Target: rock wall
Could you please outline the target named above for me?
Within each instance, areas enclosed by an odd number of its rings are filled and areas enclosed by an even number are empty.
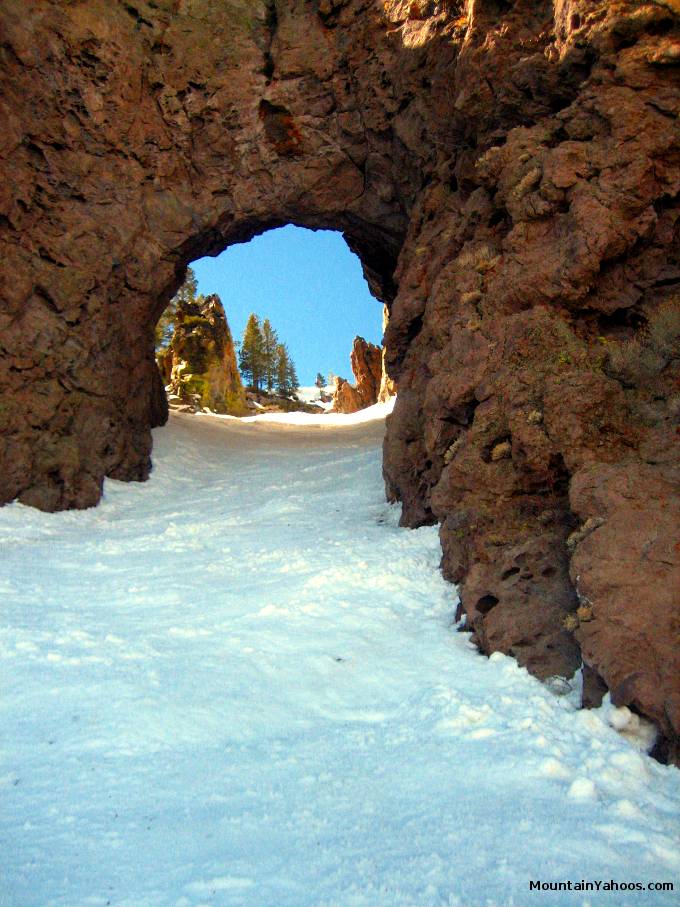
[[[104,476],[140,481],[150,472],[151,426],[165,418],[152,348],[154,322],[181,282],[187,262],[284,223],[341,230],[362,261],[371,289],[390,309],[385,362],[400,391],[386,434],[384,468],[389,496],[402,501],[405,525],[440,521],[446,576],[460,583],[463,611],[482,649],[508,651],[540,676],[571,672],[585,657],[591,677],[605,681],[614,697],[658,722],[669,758],[678,758],[678,612],[670,595],[678,586],[678,550],[673,539],[678,361],[673,341],[679,280],[678,0],[236,0],[35,1],[7,0],[1,6],[0,255],[2,270],[0,329],[0,501],[18,500],[47,510],[96,504]]]
[[[381,374],[380,386],[378,393],[378,402],[387,402],[391,397],[396,396],[398,389],[396,383],[387,371],[386,360],[386,351],[384,345],[382,351]],[[387,306],[383,306],[383,337],[389,323],[389,310]]]
[[[357,390],[351,383],[342,377],[336,376],[334,380],[334,387],[331,412],[349,414],[357,412],[363,408],[362,402]]]
[[[363,338],[358,336],[354,338],[350,359],[355,382],[354,386],[342,378],[336,376],[332,411],[342,413],[352,413],[377,403],[383,378],[383,350],[374,344],[368,342]]]
[[[247,414],[246,396],[238,369],[233,341],[221,300],[217,294],[212,294],[193,303],[178,303],[174,330],[170,346],[172,361],[170,380],[171,391],[180,398],[197,396],[200,407],[220,413],[239,416]]]
[[[368,342],[363,337],[355,337],[350,357],[351,367],[355,380],[357,391],[364,407],[371,406],[377,402],[382,380],[382,368],[383,362],[382,349],[376,345]]]

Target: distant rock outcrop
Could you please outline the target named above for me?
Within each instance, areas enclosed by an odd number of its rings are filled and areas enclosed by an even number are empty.
[[[250,414],[254,415],[266,413],[278,413],[301,412],[318,415],[319,407],[315,405],[311,405],[299,399],[297,395],[287,396],[273,391],[269,392],[264,390],[254,391],[250,389],[246,391],[246,402]]]
[[[397,383],[388,375],[386,364],[386,350],[383,345],[382,353],[381,380],[378,395],[378,402],[385,402],[391,397],[396,396],[397,392]],[[389,321],[389,310],[387,306],[383,306],[383,337],[385,334]]]
[[[331,411],[339,413],[350,414],[361,410],[364,406],[358,392],[356,387],[349,383],[346,379],[336,376],[334,380],[335,386],[333,397],[333,405]]]
[[[355,380],[355,385],[351,385],[346,379],[336,377],[332,411],[342,413],[352,413],[375,404],[378,400],[383,380],[383,354],[381,348],[358,336],[354,340],[351,355],[351,365]]]
[[[234,345],[220,297],[215,294],[193,303],[180,304],[177,310],[174,333],[169,349],[170,356],[166,353],[159,357],[159,367],[162,373],[168,369],[168,360],[171,356],[169,387],[171,403],[182,407],[205,408],[224,414],[241,415],[246,413],[246,397],[237,366]]]
[[[379,392],[382,379],[382,348],[366,341],[361,337],[356,337],[354,341],[351,356],[351,366],[355,379],[357,391],[364,407],[370,406],[377,402]]]

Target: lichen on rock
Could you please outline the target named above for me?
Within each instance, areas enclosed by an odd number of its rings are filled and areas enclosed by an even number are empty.
[[[220,413],[240,416],[246,414],[246,397],[237,366],[234,345],[220,297],[214,294],[193,302],[179,304],[176,311],[174,331],[170,345],[171,363],[169,390],[180,402],[188,398],[195,401],[199,407]],[[167,367],[164,356],[161,363]]]

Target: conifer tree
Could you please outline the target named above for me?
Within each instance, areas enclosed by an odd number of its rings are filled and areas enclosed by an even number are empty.
[[[283,396],[293,396],[299,388],[299,383],[295,367],[285,344],[277,344],[277,351],[276,383],[277,391]]]
[[[326,382],[324,376],[319,372],[316,377],[315,386],[321,390],[326,386]]]
[[[188,303],[195,302],[197,294],[197,280],[194,272],[192,268],[188,267],[186,273],[185,280],[173,298],[174,305],[183,305]]]
[[[269,320],[265,318],[262,325],[263,355],[263,381],[267,391],[271,393],[276,383],[277,369],[277,357],[278,337]]]
[[[287,373],[288,383],[290,390],[290,395],[295,397],[299,389],[299,381],[296,369],[293,361],[289,355],[288,360]]]
[[[284,344],[278,344],[277,347],[276,382],[276,389],[280,394],[285,395],[287,386],[286,381],[286,372],[287,352]]]
[[[197,282],[194,271],[189,267],[186,272],[185,280],[171,300],[158,321],[155,330],[155,339],[156,351],[167,347],[171,341],[174,330],[174,325],[178,306],[197,301]]]
[[[238,356],[239,360],[239,367],[244,378],[255,391],[259,391],[264,373],[264,348],[262,330],[258,316],[251,312],[247,322]]]

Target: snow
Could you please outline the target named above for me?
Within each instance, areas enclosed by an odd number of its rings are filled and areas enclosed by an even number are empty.
[[[323,393],[327,396],[332,396],[334,392],[335,388],[333,384],[329,384],[320,389],[317,385],[307,386],[303,386],[299,387],[296,393],[296,397],[301,401],[308,404],[314,404],[320,407],[324,411],[328,412],[332,406],[332,401],[323,402],[320,398],[320,394]]]
[[[669,905],[678,903],[680,771],[657,764],[629,740],[630,719],[607,704],[594,713],[576,710],[574,691],[558,696],[502,654],[485,659],[453,625],[456,593],[437,572],[440,553],[436,528],[398,529],[399,508],[385,504],[380,465],[381,419],[319,417],[327,428],[173,414],[168,427],[155,432],[154,471],[148,484],[106,483],[104,503],[87,511],[45,514],[14,504],[0,510],[2,576],[0,798],[0,904],[15,907],[199,907],[203,905],[262,907],[522,907],[526,905]],[[549,881],[676,881],[676,892],[529,892],[529,880]]]
[[[393,397],[383,403],[378,403],[349,415],[329,412],[319,414],[300,412],[278,413],[264,413],[256,416],[238,417],[222,415],[218,416],[213,413],[197,413],[203,415],[224,420],[237,420],[242,423],[276,423],[287,426],[297,426],[323,428],[335,428],[359,425],[382,420],[392,412],[397,397]]]
[[[597,788],[593,781],[589,778],[577,777],[571,784],[568,791],[568,796],[577,800],[597,800]]]

